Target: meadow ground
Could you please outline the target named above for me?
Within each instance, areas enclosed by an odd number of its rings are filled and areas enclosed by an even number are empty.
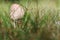
[[[40,1],[35,1],[29,0],[31,1],[20,1],[19,4],[23,6],[25,10],[25,15],[21,20],[21,24],[19,20],[16,24],[16,28],[13,27],[12,20],[10,18],[10,14],[9,16],[10,12],[10,7],[12,3],[10,2],[1,2],[0,5],[0,40],[60,40],[59,36],[60,38],[60,19],[59,15],[60,11],[58,8],[58,7],[57,3],[58,5],[57,1],[55,1],[49,0],[51,1],[44,0],[46,1],[42,0],[44,1],[38,0]],[[28,10],[26,10],[27,7]]]

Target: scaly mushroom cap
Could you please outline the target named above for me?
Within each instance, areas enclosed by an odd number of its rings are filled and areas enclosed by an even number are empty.
[[[21,19],[24,15],[24,11],[23,7],[17,4],[12,4],[14,5],[11,5],[10,11],[10,15],[12,20],[16,20]]]

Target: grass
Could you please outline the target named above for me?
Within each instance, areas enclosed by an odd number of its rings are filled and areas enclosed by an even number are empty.
[[[12,4],[10,2],[8,3],[3,2],[3,3],[0,3],[0,40],[60,40],[59,35],[60,35],[59,30],[60,29],[60,26],[58,25],[55,22],[60,21],[60,18],[59,18],[59,11],[57,10],[57,6],[55,7],[55,3],[53,3],[50,5],[50,1],[47,2],[48,3],[49,2],[49,4],[45,4],[45,1],[42,1],[40,2],[40,1],[38,2],[38,7],[35,0],[35,2],[34,1],[22,1],[19,4],[22,4],[24,7],[26,7],[26,8],[29,9],[25,11],[25,14],[24,17],[21,19],[21,23],[19,23],[20,22],[20,20],[16,23],[17,27],[15,28],[13,27],[12,20],[10,19],[10,16],[9,16],[10,5]],[[51,7],[52,4],[54,4],[53,7]],[[46,7],[45,5],[49,5]],[[37,7],[39,8],[37,9]],[[54,8],[52,9],[52,8]],[[56,9],[55,8],[56,8]]]

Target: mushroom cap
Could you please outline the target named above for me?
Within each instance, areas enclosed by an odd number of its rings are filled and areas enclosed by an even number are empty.
[[[24,14],[24,10],[23,7],[18,4],[12,4],[10,10],[10,16],[12,20],[17,20],[23,18]]]

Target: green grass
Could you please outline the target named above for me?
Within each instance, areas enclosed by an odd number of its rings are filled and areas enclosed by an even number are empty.
[[[24,7],[26,7],[28,10],[25,11],[25,14],[24,17],[21,19],[21,24],[19,23],[20,21],[19,21],[16,24],[17,27],[15,28],[13,27],[12,20],[10,19],[9,10],[10,10],[11,3],[10,2],[9,3],[5,3],[5,2],[0,3],[0,40],[59,40],[60,38],[59,38],[59,35],[60,33],[59,33],[60,26],[59,26],[55,23],[56,21],[60,21],[60,18],[59,18],[59,12],[56,5],[55,5],[58,4],[58,3],[55,4],[54,1],[52,2],[51,3],[52,3],[51,5],[50,4],[45,4],[49,2],[50,3],[50,1],[46,2],[46,1],[41,1],[39,0],[39,2],[38,2],[38,6],[37,5],[36,1],[33,1],[31,0],[31,1],[21,1],[19,4],[23,5]],[[52,4],[54,4],[53,6],[51,6]],[[45,5],[47,5],[47,7]],[[52,10],[51,8],[53,8]],[[37,7],[38,7],[38,10]],[[50,7],[49,6],[50,6]],[[56,7],[55,7],[56,6]],[[55,9],[56,8],[56,9]]]

